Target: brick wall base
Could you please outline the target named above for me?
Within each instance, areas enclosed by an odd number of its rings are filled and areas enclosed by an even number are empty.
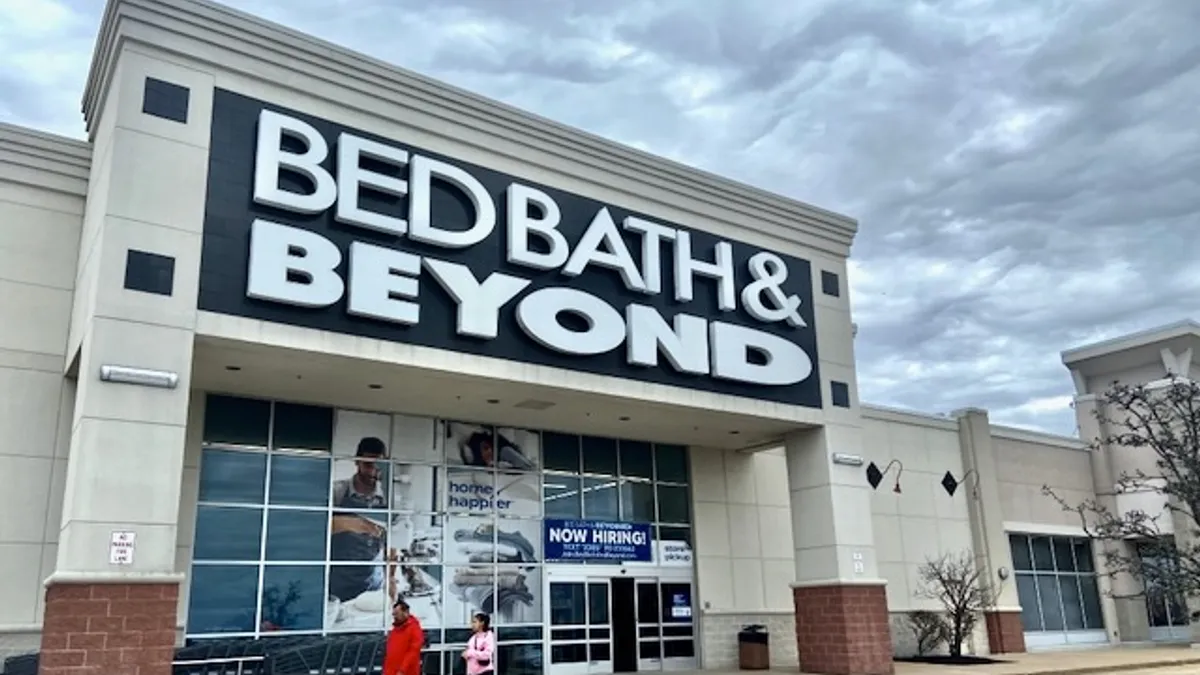
[[[170,675],[175,646],[175,631],[179,586],[175,583],[58,583],[47,587],[38,675]]]
[[[796,632],[801,672],[831,675],[894,675],[893,654],[885,589],[884,585],[832,585],[794,588],[793,592],[796,620]]]
[[[795,668],[797,661],[794,615],[790,612],[773,613],[750,613],[728,614],[701,613],[698,622],[698,637],[701,644],[700,653],[700,667],[705,670],[733,671],[738,669],[738,650],[737,635],[745,626],[754,624],[763,625],[769,633],[769,653],[772,668]]]
[[[985,621],[988,637],[989,650],[993,654],[1016,653],[1024,653],[1026,649],[1023,635],[1024,631],[1020,612],[985,612]]]

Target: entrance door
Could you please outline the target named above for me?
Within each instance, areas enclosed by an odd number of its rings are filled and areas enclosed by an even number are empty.
[[[617,673],[632,673],[639,671],[638,654],[638,642],[635,591],[635,580],[627,577],[615,577],[610,580],[611,590],[611,619],[613,658],[613,671]]]
[[[580,675],[613,672],[611,624],[611,592],[608,578],[557,578],[549,582],[548,623],[550,630],[550,675]]]
[[[662,671],[661,619],[660,621],[659,585],[657,579],[638,579],[636,585],[637,607],[639,671]]]

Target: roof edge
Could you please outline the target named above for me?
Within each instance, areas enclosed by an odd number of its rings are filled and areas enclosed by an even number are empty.
[[[1200,338],[1200,322],[1191,319],[1188,319],[1147,329],[1133,333],[1064,350],[1060,354],[1063,364],[1069,367],[1079,362],[1149,345],[1179,337],[1191,335]]]

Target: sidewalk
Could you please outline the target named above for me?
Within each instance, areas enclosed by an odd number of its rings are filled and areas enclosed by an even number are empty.
[[[1136,673],[1163,668],[1185,666],[1184,671],[1190,673],[1200,672],[1200,650],[1185,646],[1132,646],[1097,649],[1046,652],[995,656],[1009,663],[969,666],[942,666],[926,664],[896,663],[896,675],[1076,675],[1116,673]]]

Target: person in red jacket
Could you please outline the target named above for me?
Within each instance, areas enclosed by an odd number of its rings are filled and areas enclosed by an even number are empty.
[[[382,675],[421,675],[421,651],[424,645],[424,634],[419,620],[410,614],[409,606],[403,598],[398,598],[393,607],[393,625],[387,639]]]

